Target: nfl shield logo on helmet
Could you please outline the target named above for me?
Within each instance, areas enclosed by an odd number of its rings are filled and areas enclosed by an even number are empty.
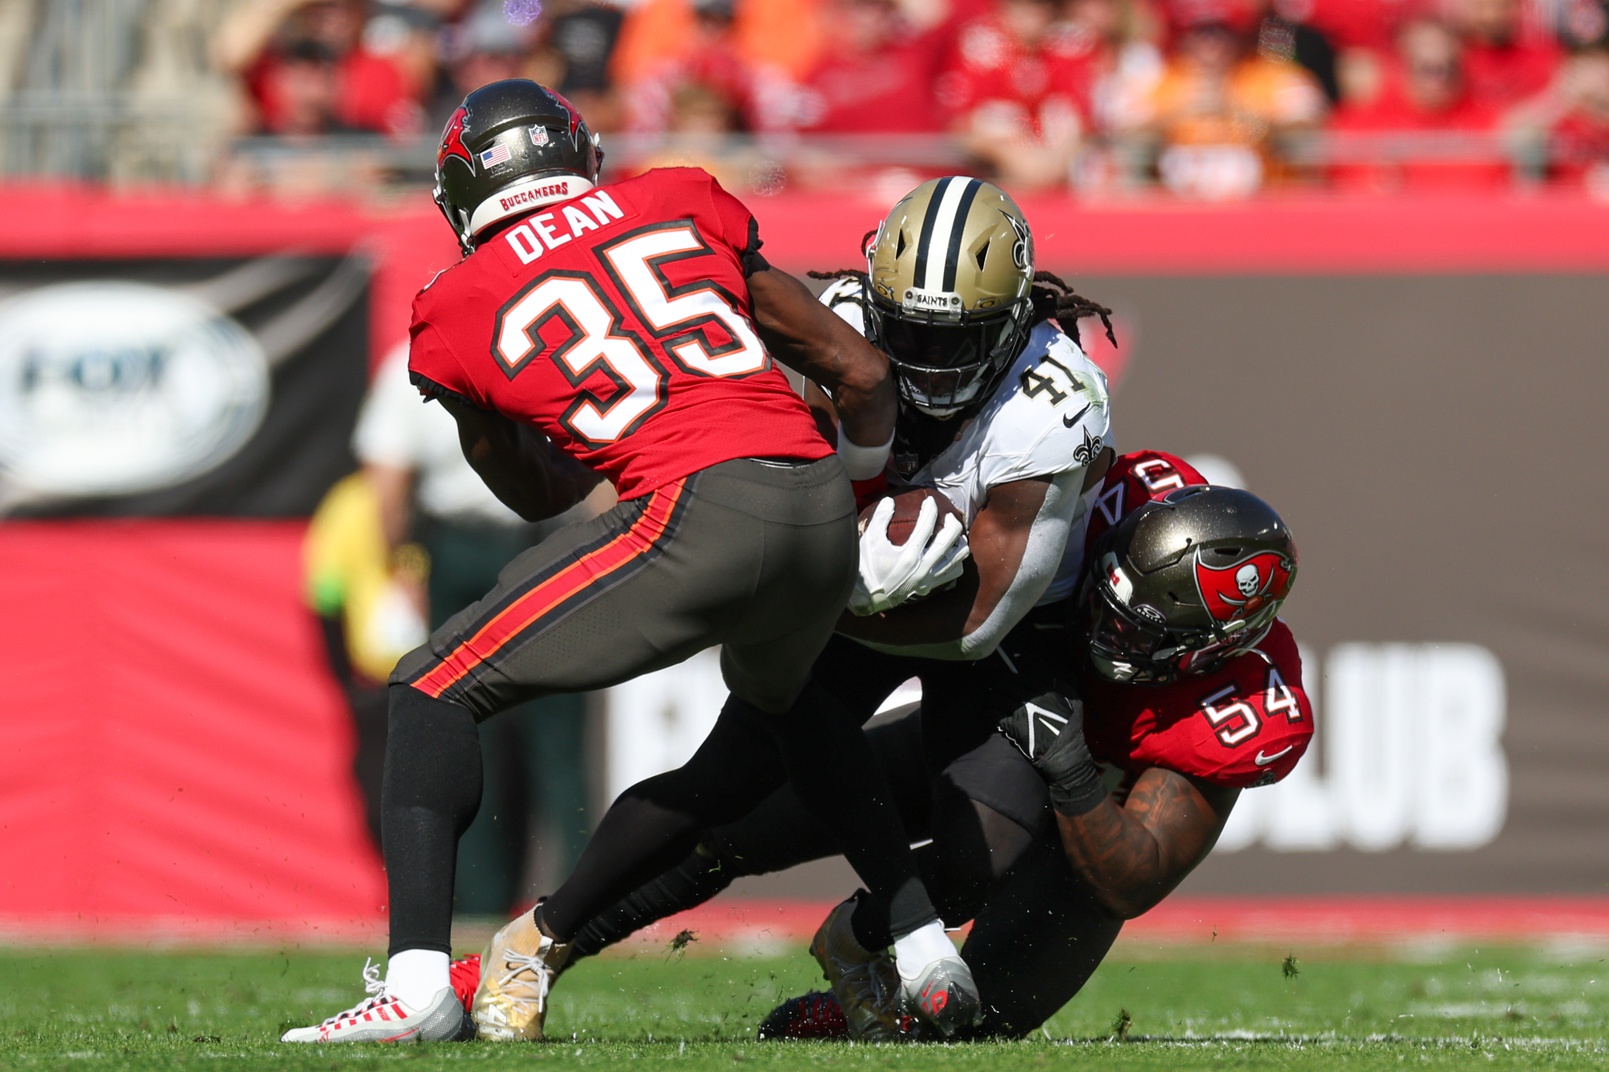
[[[549,135],[547,130],[544,126],[538,125],[534,125],[529,128],[529,134],[533,147],[540,147],[549,144]]]

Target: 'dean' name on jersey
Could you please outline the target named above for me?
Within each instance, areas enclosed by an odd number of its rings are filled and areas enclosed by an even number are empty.
[[[984,504],[991,487],[1025,479],[1078,473],[1086,469],[1112,441],[1107,378],[1074,341],[1049,321],[1034,325],[1025,349],[999,380],[990,396],[953,443],[908,477],[914,483],[937,487],[961,512],[968,525]],[[1064,599],[1074,592],[1082,567],[1088,499],[1080,500],[1059,568],[1038,604]],[[821,301],[858,332],[865,334],[863,295],[859,279],[843,278],[834,283],[821,294]]]

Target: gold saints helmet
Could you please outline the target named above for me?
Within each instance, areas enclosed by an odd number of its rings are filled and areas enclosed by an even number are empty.
[[[868,340],[888,354],[903,399],[932,416],[949,417],[984,399],[999,374],[1015,360],[1026,344],[1033,318],[1030,294],[1035,258],[1031,233],[1021,210],[1002,189],[976,178],[953,176],[927,181],[897,203],[880,226],[868,252],[869,299],[865,315]]]

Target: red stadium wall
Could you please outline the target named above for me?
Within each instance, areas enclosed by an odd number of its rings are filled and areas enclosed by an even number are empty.
[[[349,735],[339,696],[326,678],[312,623],[302,606],[298,522],[162,517],[141,520],[0,521],[0,720],[7,744],[0,754],[0,930],[196,927],[215,933],[331,933],[372,928],[382,917],[384,878],[366,842],[346,769]],[[1086,206],[1063,200],[1027,201],[1042,265],[1085,278],[1401,275],[1601,273],[1609,269],[1609,207],[1564,195],[1493,200],[1290,200],[1231,206],[1153,204]],[[449,235],[429,205],[385,212],[340,205],[237,204],[186,196],[112,197],[97,193],[17,190],[0,199],[0,261],[243,256],[275,251],[362,255],[371,261],[369,360],[405,335],[411,294],[456,255]],[[789,269],[848,266],[883,205],[868,197],[790,195],[755,202],[769,257]],[[1298,633],[1336,640],[1372,638],[1326,634],[1323,594],[1349,584],[1345,571],[1326,580],[1304,540],[1304,569],[1315,573],[1297,599]],[[1283,504],[1298,492],[1276,474],[1270,495]],[[1137,385],[1119,406],[1145,406],[1153,388]],[[1119,410],[1119,430],[1160,430]],[[1232,878],[1208,875],[1211,893],[1235,887]],[[1455,869],[1436,890],[1459,888]]]
[[[384,886],[346,769],[351,734],[340,695],[321,671],[316,627],[303,606],[298,522],[166,521],[28,522],[0,525],[0,637],[7,746],[0,750],[0,838],[6,863],[0,882],[0,918],[49,930],[129,925],[249,934],[254,926],[292,922],[318,931],[374,918],[385,901]]]

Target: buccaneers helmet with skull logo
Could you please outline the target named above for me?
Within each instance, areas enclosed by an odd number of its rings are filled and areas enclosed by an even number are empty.
[[[1164,684],[1183,674],[1206,672],[1254,646],[1266,635],[1291,587],[1297,569],[1297,552],[1287,526],[1275,511],[1255,495],[1233,488],[1199,485],[1181,488],[1130,513],[1096,543],[1078,607],[1095,670],[1114,681]]]

